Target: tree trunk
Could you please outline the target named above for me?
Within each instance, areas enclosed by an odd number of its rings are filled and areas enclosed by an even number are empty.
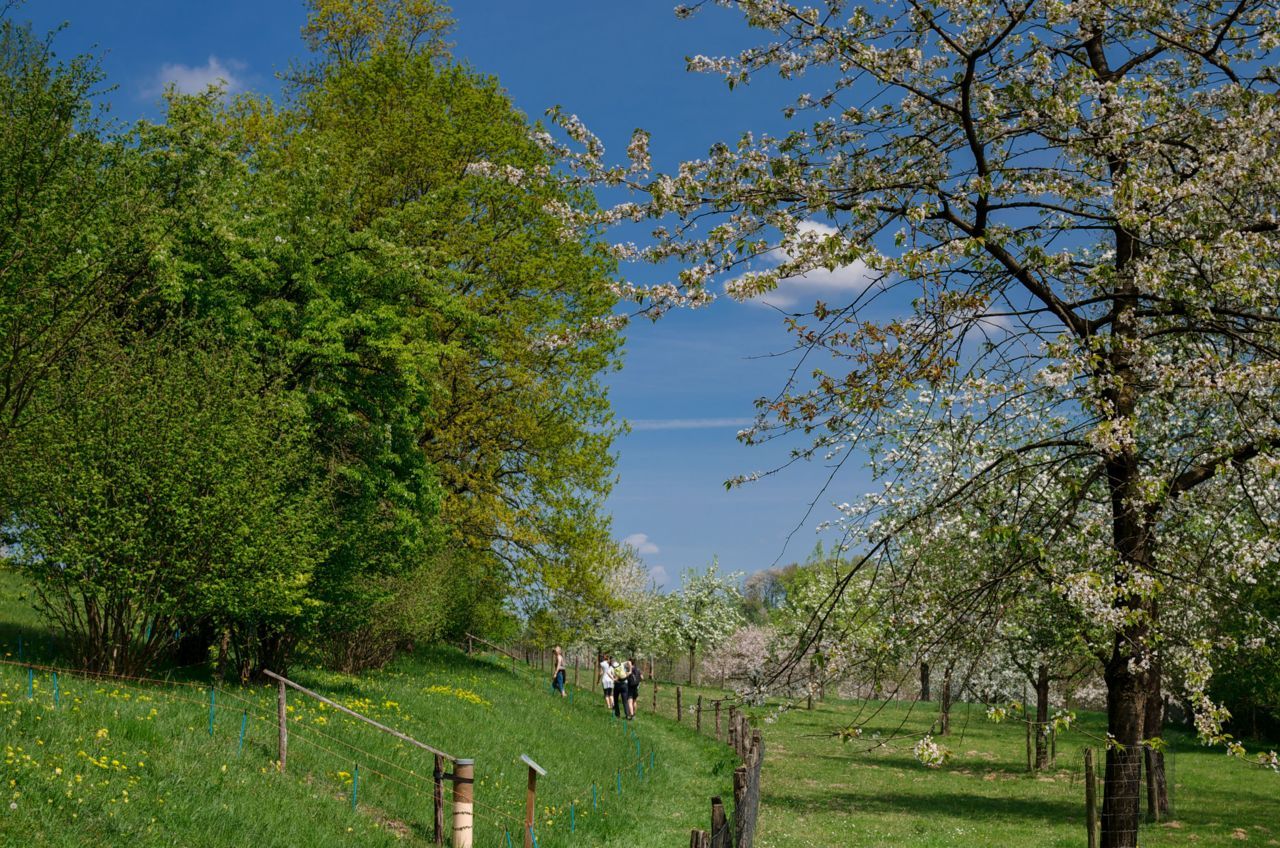
[[[921,692],[920,699],[925,702],[931,701],[930,692],[929,665],[928,662],[920,662],[920,686]]]
[[[941,730],[939,734],[945,736],[950,734],[950,714],[952,698],[952,691],[951,687],[952,679],[952,668],[948,667],[944,674],[941,704],[940,719]]]
[[[695,648],[691,646],[689,653],[688,684],[692,685],[694,681]]]
[[[1147,782],[1148,817],[1158,822],[1170,812],[1163,752],[1149,747],[1145,755]],[[1161,737],[1163,732],[1164,704],[1162,693],[1162,669],[1158,655],[1152,662],[1148,675],[1148,690],[1144,713],[1143,733],[1145,740]]]
[[[1129,632],[1139,628],[1131,627],[1116,633],[1112,656],[1107,665],[1104,676],[1107,686],[1108,729],[1115,742],[1107,749],[1101,826],[1101,848],[1137,848],[1139,827],[1142,753],[1142,730],[1145,702],[1145,689],[1142,673],[1130,670],[1130,645],[1140,640],[1130,641]]]
[[[1035,682],[1036,702],[1036,716],[1033,731],[1035,735],[1035,769],[1039,770],[1048,767],[1048,753],[1047,738],[1045,731],[1048,722],[1049,672],[1047,665],[1040,664]]]

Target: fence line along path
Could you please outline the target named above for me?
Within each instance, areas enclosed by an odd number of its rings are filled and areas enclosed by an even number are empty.
[[[434,827],[433,840],[436,845],[443,845],[443,782],[446,778],[453,783],[453,836],[452,845],[456,848],[472,848],[474,760],[457,757],[400,732],[269,670],[264,670],[264,674],[278,683],[279,754],[278,767],[282,772],[286,769],[288,745],[287,690],[291,688],[398,739],[434,755],[433,782]],[[444,759],[453,763],[452,773],[445,773],[442,768]]]

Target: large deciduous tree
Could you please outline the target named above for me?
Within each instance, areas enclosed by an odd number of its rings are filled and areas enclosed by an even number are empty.
[[[1280,126],[1274,70],[1280,35],[1272,2],[1199,3],[1182,0],[1085,0],[821,2],[722,0],[767,37],[734,57],[693,57],[691,68],[723,74],[732,87],[764,73],[807,78],[805,92],[785,107],[798,126],[784,135],[747,136],[668,176],[642,177],[643,155],[628,169],[604,169],[598,143],[572,118],[562,122],[586,146],[578,162],[604,182],[628,182],[648,193],[617,216],[675,216],[646,255],[689,261],[677,284],[633,293],[657,310],[672,302],[705,299],[716,275],[729,275],[728,292],[747,299],[810,271],[863,263],[865,291],[789,319],[802,347],[821,355],[765,407],[751,441],[785,430],[813,434],[815,453],[841,452],[892,421],[894,409],[929,397],[910,437],[880,463],[885,475],[912,471],[942,433],[967,428],[963,451],[933,464],[934,478],[915,491],[897,491],[854,519],[868,529],[870,563],[905,526],[927,525],[940,510],[994,484],[1036,500],[1042,554],[1019,559],[1109,631],[1105,672],[1109,729],[1102,845],[1135,846],[1138,832],[1138,782],[1149,693],[1157,692],[1163,665],[1176,658],[1196,700],[1205,737],[1222,741],[1218,713],[1204,696],[1203,615],[1193,597],[1228,599],[1274,555],[1275,532],[1247,533],[1255,514],[1272,528],[1280,426],[1275,415],[1280,358],[1277,130]],[[999,581],[967,592],[1003,591]]]

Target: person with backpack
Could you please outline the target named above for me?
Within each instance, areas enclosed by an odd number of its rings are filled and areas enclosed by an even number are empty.
[[[630,673],[628,677],[627,692],[627,719],[634,719],[636,712],[636,706],[640,684],[643,678],[641,667],[634,657],[629,659]]]

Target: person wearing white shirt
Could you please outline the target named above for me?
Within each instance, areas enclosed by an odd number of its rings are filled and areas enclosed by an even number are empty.
[[[600,662],[601,678],[604,694],[605,702],[608,709],[614,709],[614,689],[613,668],[609,653],[604,653]]]

